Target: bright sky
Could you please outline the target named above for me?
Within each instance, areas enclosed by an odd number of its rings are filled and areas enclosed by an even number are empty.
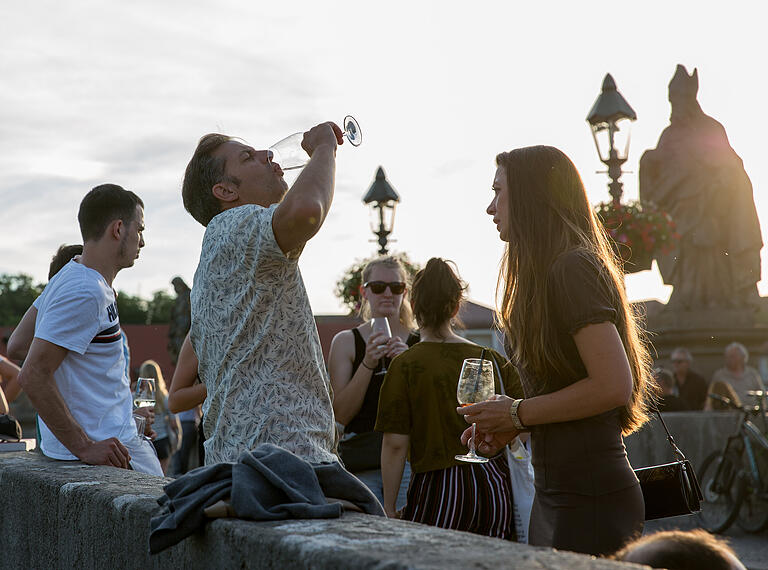
[[[179,191],[184,169],[201,134],[214,131],[242,137],[260,149],[287,135],[351,113],[359,120],[365,141],[357,148],[346,145],[338,151],[336,197],[324,227],[305,249],[300,265],[315,313],[340,313],[343,309],[333,294],[335,282],[352,262],[376,252],[362,199],[380,164],[402,200],[396,213],[393,250],[406,252],[418,263],[438,255],[455,261],[475,300],[492,306],[502,245],[486,212],[497,152],[534,144],[551,144],[564,150],[579,168],[594,203],[608,199],[606,181],[585,119],[608,71],[637,114],[624,181],[626,198],[637,198],[637,165],[642,151],[654,147],[668,121],[667,85],[678,63],[699,71],[701,108],[723,124],[752,181],[762,226],[768,219],[768,201],[761,190],[768,186],[766,98],[768,79],[761,66],[766,51],[764,22],[753,2],[734,1],[709,7],[699,2],[582,2],[562,1],[406,2],[314,1],[121,2],[40,0],[6,3],[0,9],[0,273],[26,272],[44,283],[50,258],[59,244],[80,242],[76,216],[80,198],[94,185],[112,181],[138,193],[146,203],[146,246],[135,266],[118,274],[116,288],[147,297],[180,274],[191,286],[204,230],[183,208]],[[634,299],[669,297],[656,270],[628,277],[628,293]],[[759,284],[762,294],[768,293],[768,280]]]

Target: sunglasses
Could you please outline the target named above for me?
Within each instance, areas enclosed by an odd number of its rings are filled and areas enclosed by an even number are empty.
[[[373,281],[369,281],[364,284],[364,287],[368,287],[375,294],[382,294],[388,286],[393,295],[399,295],[404,293],[406,286],[405,282],[395,282]]]

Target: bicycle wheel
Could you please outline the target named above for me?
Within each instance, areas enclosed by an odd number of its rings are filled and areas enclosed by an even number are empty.
[[[739,476],[740,462],[738,457],[732,454],[723,455],[719,450],[707,457],[702,465],[699,478],[704,498],[701,511],[698,515],[699,520],[704,528],[710,532],[719,533],[725,531],[734,521],[738,515],[744,490],[743,479]]]
[[[739,527],[748,532],[753,533],[757,533],[768,527],[768,493],[765,487],[765,482],[761,481],[757,487],[751,477],[744,477],[744,494],[742,503],[738,514],[737,523]],[[759,473],[764,479],[768,473],[768,458],[765,453],[758,453],[757,457]],[[745,469],[749,472],[750,467],[745,465]],[[744,456],[745,463],[749,463],[748,462]]]

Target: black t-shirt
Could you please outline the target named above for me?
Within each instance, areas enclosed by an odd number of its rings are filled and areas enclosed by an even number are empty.
[[[540,490],[575,493],[595,496],[620,490],[636,484],[637,480],[627,460],[621,432],[620,407],[598,415],[579,420],[532,426],[532,460],[535,470],[535,486]],[[547,279],[546,292],[551,317],[557,330],[555,339],[573,372],[567,373],[551,371],[543,375],[534,373],[523,366],[519,367],[521,381],[527,397],[554,392],[585,378],[588,374],[572,335],[587,325],[608,322],[617,323],[620,313],[612,300],[610,275],[598,258],[585,250],[573,250],[562,254],[553,263]],[[534,332],[522,331],[522,335]]]

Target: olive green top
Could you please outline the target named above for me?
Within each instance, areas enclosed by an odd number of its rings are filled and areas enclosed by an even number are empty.
[[[474,344],[429,342],[421,341],[395,358],[390,364],[380,393],[377,419],[375,429],[387,433],[406,434],[410,436],[409,458],[412,471],[417,473],[447,468],[461,463],[454,459],[454,455],[467,453],[467,447],[460,442],[460,435],[468,426],[463,416],[457,413],[457,386],[464,358],[479,358],[482,347]],[[522,398],[522,391],[516,369],[498,353],[488,349],[484,359],[491,360],[489,352],[493,354],[501,370],[506,394],[511,397]],[[499,380],[494,369],[495,393],[500,394]]]

